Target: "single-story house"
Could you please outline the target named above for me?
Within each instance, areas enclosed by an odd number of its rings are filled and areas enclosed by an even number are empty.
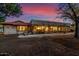
[[[47,33],[60,32],[69,32],[70,30],[70,28],[71,24],[69,23],[56,22],[53,22],[41,20],[31,20],[31,22],[29,23],[31,23],[33,28],[33,32],[38,32]]]
[[[28,30],[27,26],[29,26],[29,23],[26,23],[22,21],[15,21],[13,22],[5,22],[1,24],[0,31],[1,32],[4,34],[17,34],[21,32],[27,31]]]
[[[24,33],[28,33],[30,31],[33,33],[47,33],[60,32],[67,32],[71,29],[69,29],[71,24],[67,23],[53,22],[46,21],[36,20],[32,20],[28,23],[21,21],[7,22],[3,22],[0,26],[0,33],[3,34],[1,33],[6,34],[13,34]]]

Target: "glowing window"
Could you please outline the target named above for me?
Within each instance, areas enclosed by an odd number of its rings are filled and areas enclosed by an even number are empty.
[[[53,27],[53,31],[57,31],[57,27]]]
[[[20,31],[25,31],[26,30],[26,26],[17,26],[17,30]]]
[[[61,31],[61,27],[59,27],[58,30]]]
[[[40,27],[35,28],[39,30],[42,28]]]
[[[47,27],[46,26],[45,31],[48,31],[50,29]]]

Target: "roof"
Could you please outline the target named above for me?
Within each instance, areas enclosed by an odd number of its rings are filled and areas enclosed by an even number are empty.
[[[66,23],[56,22],[45,21],[39,20],[31,20],[31,22],[29,23],[25,23],[27,22],[19,21],[9,22],[5,22],[1,23],[4,25],[8,25],[21,26],[26,26],[29,25],[27,26],[34,25],[46,25],[59,26],[70,26],[71,24],[70,23]]]
[[[4,22],[3,25],[10,25],[19,26],[19,25],[23,26],[30,25],[29,23],[26,23],[22,21],[15,21],[13,22]]]
[[[72,24],[68,23],[57,22],[53,22],[41,20],[31,20],[31,23],[37,25],[51,25],[56,26],[54,25],[59,26],[70,26]]]

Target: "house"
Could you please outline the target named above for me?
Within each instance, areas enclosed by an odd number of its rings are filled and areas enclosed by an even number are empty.
[[[28,23],[21,21],[7,22],[3,22],[0,26],[0,33],[3,34],[1,33],[6,34],[13,34],[24,33],[28,33],[29,31],[33,33],[47,33],[60,32],[69,32],[71,24],[67,23],[53,22],[46,21],[38,20],[32,20]]]
[[[31,23],[33,27],[33,32],[37,33],[38,32],[47,33],[60,32],[69,32],[70,30],[70,28],[71,24],[69,23],[65,23],[57,22],[53,22],[41,20],[31,20],[30,24]]]
[[[3,27],[3,33],[6,34],[17,34],[28,30],[29,23],[26,23],[22,21],[15,21],[13,22],[6,22],[2,23]]]

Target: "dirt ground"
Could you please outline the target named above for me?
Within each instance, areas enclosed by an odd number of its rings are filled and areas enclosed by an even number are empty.
[[[9,36],[1,36],[0,39],[0,55],[5,56],[5,55],[12,56],[79,56],[79,39],[75,39],[73,36],[73,34],[71,35],[61,35],[55,36],[51,37],[53,36],[49,36],[38,38],[40,37],[36,38],[37,37],[29,38],[24,38],[20,39],[16,37],[18,36],[15,35]]]

